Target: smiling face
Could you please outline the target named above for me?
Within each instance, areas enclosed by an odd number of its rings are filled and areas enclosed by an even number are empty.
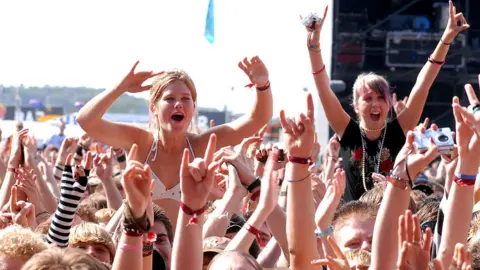
[[[172,71],[170,72],[166,72],[156,78],[150,91],[150,111],[154,118],[154,123],[156,127],[169,132],[185,132],[189,127],[195,112],[196,92],[195,87],[192,81],[185,72],[179,71]]]
[[[390,111],[391,101],[388,82],[382,77],[372,73],[367,74],[363,74],[358,77],[354,84],[354,101],[353,106],[362,126],[368,129],[377,129],[382,128]]]

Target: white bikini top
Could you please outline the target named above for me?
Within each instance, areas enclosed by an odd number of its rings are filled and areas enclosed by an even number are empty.
[[[180,202],[181,200],[181,192],[179,183],[170,189],[167,190],[165,186],[152,170],[152,178],[154,179],[155,183],[152,199],[154,200],[165,199],[171,199]],[[152,153],[154,153],[150,161],[155,161],[157,156],[158,139],[154,134],[154,139],[151,147],[146,159],[145,164],[147,164]],[[185,137],[187,141],[190,151],[195,159],[195,155],[193,149],[187,137]]]

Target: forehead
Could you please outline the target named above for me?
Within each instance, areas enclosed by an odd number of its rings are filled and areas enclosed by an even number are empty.
[[[361,238],[367,238],[373,235],[375,220],[373,219],[359,220],[355,219],[347,220],[336,234],[338,235],[340,240],[338,245],[343,246],[344,243],[351,239],[360,237]]]
[[[181,94],[186,94],[191,95],[191,91],[188,87],[183,81],[179,80],[178,80],[169,84],[165,89],[162,94],[162,96],[168,95]]]
[[[366,84],[365,84],[357,90],[358,94],[362,97],[371,96],[377,96],[384,95],[382,94],[376,90],[373,89]]]
[[[167,231],[164,225],[161,221],[157,221],[155,222],[154,223],[154,231],[157,235],[160,234],[164,234],[168,235],[167,232]]]

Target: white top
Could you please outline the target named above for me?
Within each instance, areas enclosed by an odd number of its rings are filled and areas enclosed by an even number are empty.
[[[171,188],[172,189],[167,190],[165,186],[152,170],[152,178],[154,179],[155,183],[152,199],[154,200],[165,199],[171,199],[180,202],[181,198],[181,194],[180,185],[178,184]],[[150,161],[155,161],[157,154],[158,139],[154,134],[154,140],[151,147],[146,159],[145,164],[147,164],[152,153],[153,153],[152,157]],[[192,147],[187,137],[186,138],[189,149],[195,159],[195,155]]]

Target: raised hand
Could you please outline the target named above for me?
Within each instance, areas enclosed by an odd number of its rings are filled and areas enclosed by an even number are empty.
[[[152,71],[146,71],[136,72],[135,70],[140,61],[137,61],[129,72],[120,83],[117,88],[127,91],[131,93],[136,93],[148,90],[153,86],[151,85],[143,85],[145,81],[149,79],[158,75],[162,74],[163,72],[156,73]]]
[[[17,167],[23,163],[23,159],[24,157],[22,141],[28,134],[29,130],[27,129],[23,129],[15,134],[13,137],[10,156],[9,161],[10,166],[15,167]]]
[[[414,140],[414,135],[410,130],[407,135],[406,141],[404,145],[398,154],[395,163],[394,169],[392,174],[397,177],[404,180],[414,181],[419,173],[423,171],[425,167],[437,157],[438,147],[431,141],[427,151],[423,153],[418,153],[415,151]]]
[[[12,214],[12,219],[14,223],[24,227],[28,227],[32,229],[36,228],[35,209],[33,204],[22,201],[17,201],[17,187],[13,186],[11,189],[10,206],[10,211]]]
[[[307,27],[307,31],[309,32],[309,41],[308,39],[309,44],[307,45],[312,45],[320,47],[320,33],[326,17],[328,12],[328,6],[326,6],[324,10],[324,12],[323,16],[320,21],[315,23],[313,27],[313,32],[311,28]]]
[[[22,143],[24,150],[24,154],[25,158],[24,163],[25,166],[31,168],[32,166],[36,166],[35,158],[37,151],[37,144],[36,140],[34,136],[30,134],[28,134],[22,138]]]
[[[206,205],[207,199],[214,185],[215,172],[218,166],[219,162],[212,162],[216,146],[217,139],[215,134],[211,134],[206,150],[204,158],[196,158],[193,162],[189,163],[190,157],[190,153],[188,149],[184,150],[180,172],[181,201],[188,207],[193,210],[201,209]]]
[[[25,193],[27,197],[29,202],[35,206],[36,211],[40,212],[44,212],[44,208],[40,198],[39,193],[35,183],[37,180],[37,176],[33,174],[33,170],[22,169],[17,171],[16,177],[16,181],[15,185],[18,191]]]
[[[112,161],[113,151],[111,147],[107,154],[97,154],[94,159],[93,161],[95,168],[95,172],[97,176],[102,182],[107,181],[112,181],[113,179],[112,175],[113,169]]]
[[[397,116],[401,114],[406,107],[406,105],[408,101],[408,96],[405,96],[403,100],[398,100],[397,97],[396,93],[393,93],[392,96],[392,101],[394,110]]]
[[[125,190],[127,202],[135,218],[141,218],[146,212],[148,204],[151,199],[152,181],[152,176],[150,167],[148,165],[144,165],[137,161],[136,160],[138,147],[135,143],[131,148],[127,158],[127,167],[122,176],[122,184]]]
[[[443,38],[442,36],[442,41],[450,43],[455,37],[459,33],[469,28],[470,28],[470,26],[467,22],[463,14],[464,13],[458,13],[456,12],[456,8],[453,4],[452,1],[449,1],[449,18],[446,29],[445,30]]]
[[[324,242],[324,244],[328,244],[333,251],[334,251],[336,258],[327,255],[325,259],[321,259],[312,261],[311,264],[314,266],[320,266],[324,265],[328,266],[328,269],[333,270],[350,270],[350,267],[347,259],[336,243],[334,239],[330,236],[327,236],[327,242]]]
[[[340,149],[340,144],[337,138],[336,134],[335,134],[330,138],[327,150],[326,155],[327,158],[331,158],[336,161],[339,155]]]
[[[257,55],[249,59],[245,57],[242,61],[238,63],[239,68],[242,69],[249,78],[252,84],[259,88],[263,88],[267,86],[269,82],[269,74],[267,69],[265,65],[262,61]]]
[[[67,165],[66,160],[68,155],[70,154],[74,155],[78,142],[78,138],[69,137],[65,139],[64,140],[60,148],[59,154],[57,158],[57,163],[59,163],[63,165]]]
[[[472,265],[472,255],[470,251],[466,250],[466,249],[463,244],[459,243],[455,246],[455,249],[452,262],[450,267],[449,270],[473,270]]]
[[[399,270],[429,270],[429,263],[430,251],[432,240],[432,232],[428,227],[422,242],[421,231],[421,227],[418,218],[412,214],[410,210],[407,210],[404,215],[399,216],[399,229],[398,227],[400,252],[397,264]]]
[[[290,156],[304,158],[311,158],[312,150],[314,139],[315,134],[314,127],[314,108],[312,96],[311,94],[308,94],[307,99],[307,113],[306,115],[302,113],[295,119],[287,119],[283,110],[280,113],[280,119],[281,125],[284,131],[284,138],[285,150]]]

